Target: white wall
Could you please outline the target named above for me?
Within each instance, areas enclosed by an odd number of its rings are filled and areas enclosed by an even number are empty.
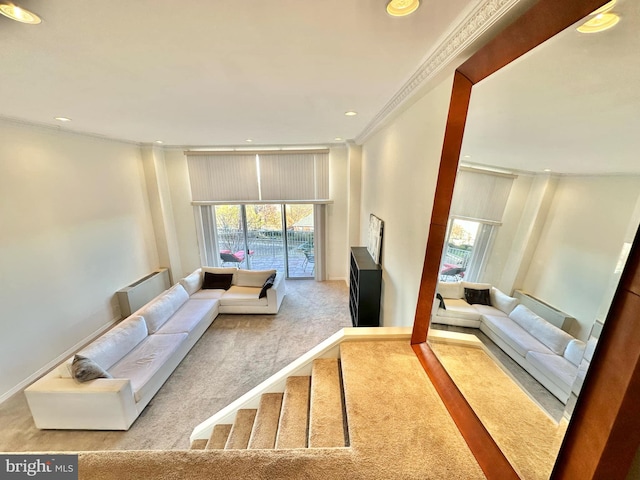
[[[575,334],[584,340],[599,311],[601,300],[608,290],[610,279],[614,272],[640,193],[640,176],[629,176],[586,177],[561,177],[543,229],[522,286],[525,290],[578,319],[580,327]]]
[[[330,178],[329,187],[330,197],[334,202],[326,206],[327,214],[327,227],[328,237],[325,251],[327,256],[326,269],[328,280],[334,280],[341,279],[347,281],[349,264],[349,250],[345,247],[348,243],[349,193],[348,189],[349,175],[349,165],[347,147],[331,147],[329,156],[330,164]]]
[[[182,149],[165,149],[165,163],[173,212],[173,217],[182,270],[174,272],[174,277],[177,281],[201,266],[195,222],[194,208],[191,204],[191,193],[188,172],[187,160]]]
[[[365,245],[369,214],[373,213],[384,221],[383,247],[382,255],[383,283],[381,324],[385,326],[408,326],[413,324],[430,220],[452,86],[453,76],[450,76],[408,108],[388,125],[365,142],[362,151],[362,188],[360,237],[361,245]]]
[[[2,279],[0,330],[0,400],[55,363],[65,352],[120,317],[115,292],[158,267],[158,259],[138,146],[0,120],[0,275]]]

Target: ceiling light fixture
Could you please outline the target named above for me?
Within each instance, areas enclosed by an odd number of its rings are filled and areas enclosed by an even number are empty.
[[[253,141],[252,139],[246,139],[245,142],[250,143],[254,142]]]
[[[387,5],[386,9],[388,14],[395,17],[406,16],[416,11],[420,4],[420,0],[390,0]]]
[[[612,0],[590,14],[591,18],[578,27],[577,26],[577,31],[581,33],[597,33],[611,28],[617,24],[620,20],[620,18],[617,14],[609,12],[615,7],[617,0]]]
[[[55,117],[54,119],[61,122],[70,122],[71,120],[70,118],[64,117]]]
[[[348,111],[343,114],[346,116],[356,116],[357,114],[357,112],[353,111]]]
[[[551,172],[552,170],[548,168],[545,168],[543,171],[547,173]]]
[[[344,140],[340,137],[336,137],[335,136],[334,141],[342,141]]]
[[[8,3],[0,3],[0,14],[1,14],[11,19],[22,23],[31,24],[40,24],[42,20],[41,20],[39,16],[27,10],[12,4]]]
[[[619,16],[613,13],[602,13],[597,15],[581,25],[576,29],[581,33],[598,33],[611,28],[619,22],[620,18]]]
[[[155,143],[158,144],[162,144],[165,143],[161,140],[156,140]]]

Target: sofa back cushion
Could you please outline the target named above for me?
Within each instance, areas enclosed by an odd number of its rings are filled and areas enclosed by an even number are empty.
[[[135,348],[138,344],[148,336],[148,330],[144,319],[138,315],[134,315],[124,320],[77,353],[80,355],[90,359],[101,367],[106,370],[110,368],[122,358]]]
[[[262,288],[266,281],[271,275],[276,274],[276,269],[266,270],[247,270],[239,269],[236,273],[233,284],[238,286],[247,287],[255,287]]]
[[[528,331],[530,330],[537,319],[541,318],[524,305],[517,305],[513,309],[508,316],[515,322],[524,329]]]
[[[510,318],[556,354],[563,355],[567,346],[573,337],[559,328],[548,322],[525,306],[520,304],[516,306],[509,315]]]
[[[436,292],[440,294],[443,298],[456,299],[461,299],[464,295],[464,291],[461,282],[438,282],[436,289]]]
[[[189,296],[190,296],[197,291],[202,288],[203,277],[202,270],[203,269],[199,268],[189,275],[180,280],[180,283],[183,287]]]
[[[189,295],[181,284],[176,284],[163,294],[157,297],[146,305],[138,312],[144,319],[148,327],[149,334],[153,334],[189,299]]]
[[[517,299],[509,296],[504,293],[498,289],[492,286],[490,293],[491,301],[492,306],[496,307],[507,315],[509,315],[514,309],[518,303]]]
[[[584,355],[586,344],[578,339],[572,339],[568,344],[566,348],[563,356],[569,361],[576,366],[579,366],[581,362]]]

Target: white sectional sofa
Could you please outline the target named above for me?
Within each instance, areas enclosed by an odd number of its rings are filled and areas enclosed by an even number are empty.
[[[468,327],[478,328],[562,402],[567,404],[585,349],[585,343],[577,339],[549,322],[524,305],[519,304],[518,300],[505,294],[491,285],[465,282],[438,283],[437,291],[443,298],[445,309],[441,308],[439,300],[435,301],[432,322]],[[490,305],[478,304],[469,304],[465,299],[465,288],[469,290],[489,290]]]
[[[271,286],[260,295],[266,280],[276,271],[249,272],[231,268],[216,268],[205,267],[197,270],[155,298],[77,353],[87,359],[112,378],[97,378],[81,383],[72,374],[73,356],[25,389],[26,398],[37,428],[52,429],[127,430],[140,414],[185,356],[211,324],[219,313],[277,313],[285,293],[285,284],[277,274]],[[201,288],[208,277],[222,276],[227,278],[232,275],[232,285],[227,289]]]

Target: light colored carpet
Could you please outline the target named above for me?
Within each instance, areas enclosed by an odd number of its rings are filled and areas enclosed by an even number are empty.
[[[323,358],[314,360],[311,381],[309,424],[309,448],[328,447],[345,447],[345,437],[342,402],[342,386],[340,380],[340,363],[338,359],[332,358]]]
[[[189,449],[189,436],[195,426],[233,401],[340,329],[351,325],[348,309],[348,288],[344,281],[317,282],[310,280],[287,280],[287,294],[278,315],[219,315],[128,431],[42,431],[35,428],[23,392],[19,393],[0,405],[0,451],[154,450]]]
[[[431,347],[456,384],[521,478],[547,480],[549,477],[567,427],[566,422],[557,423],[527,396],[522,390],[482,349],[430,341]]]

